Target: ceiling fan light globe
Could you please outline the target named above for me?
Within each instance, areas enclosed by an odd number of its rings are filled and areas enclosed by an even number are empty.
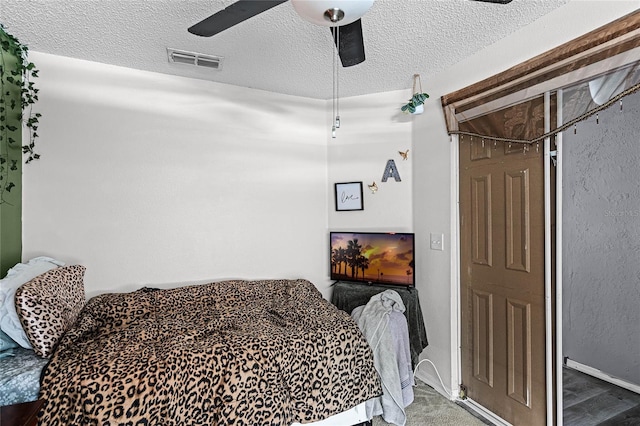
[[[295,10],[303,19],[320,26],[341,26],[349,24],[359,19],[370,9],[375,0],[290,0]],[[325,13],[329,12],[331,14],[334,9],[344,12],[344,17],[336,22],[332,22],[332,20],[325,17]]]

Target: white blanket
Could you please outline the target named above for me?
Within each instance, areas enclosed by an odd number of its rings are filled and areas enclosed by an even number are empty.
[[[366,338],[374,353],[374,365],[381,379],[383,390],[383,395],[366,402],[367,415],[371,418],[376,415],[382,415],[385,421],[400,426],[404,426],[406,422],[406,414],[404,408],[412,402],[414,397],[412,386],[414,382],[411,361],[407,322],[404,316],[405,307],[399,294],[392,290],[387,290],[372,297],[366,305],[355,308],[351,314]]]

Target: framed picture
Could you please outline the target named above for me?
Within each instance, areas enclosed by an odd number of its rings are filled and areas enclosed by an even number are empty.
[[[335,183],[335,199],[336,211],[350,211],[363,210],[363,187],[362,182],[349,182],[345,183]]]

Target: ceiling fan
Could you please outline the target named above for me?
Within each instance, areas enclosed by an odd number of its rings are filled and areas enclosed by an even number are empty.
[[[361,18],[373,4],[374,0],[291,0],[293,7],[300,16],[313,23],[324,26],[333,27],[338,27],[337,31],[332,29],[332,33],[343,67],[348,67],[359,64],[365,60],[364,42],[363,38]],[[199,36],[210,37],[283,3],[289,0],[239,0],[224,9],[210,16],[188,28],[189,32]],[[491,3],[502,4],[508,4],[513,0],[473,0]]]

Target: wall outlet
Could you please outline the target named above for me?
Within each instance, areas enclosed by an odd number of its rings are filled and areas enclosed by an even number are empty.
[[[440,234],[432,233],[430,235],[430,248],[433,250],[437,250],[444,251],[444,243],[443,245],[444,238],[444,234]]]

